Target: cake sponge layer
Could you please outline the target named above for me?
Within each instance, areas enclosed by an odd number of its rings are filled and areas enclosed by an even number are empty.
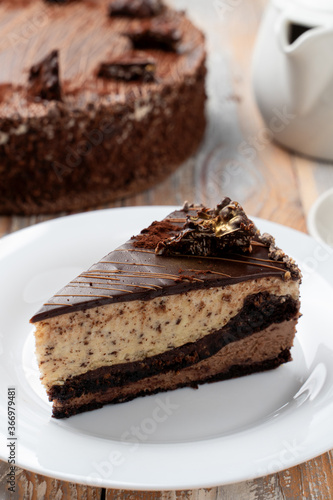
[[[297,301],[299,297],[298,283],[294,281],[285,282],[274,277],[251,280],[228,286],[189,291],[181,294],[155,298],[149,301],[137,301],[114,303],[47,319],[36,324],[36,352],[43,383],[48,390],[54,385],[62,385],[68,379],[102,367],[135,362],[167,352],[191,342],[195,342],[217,330],[221,329],[235,316],[240,312],[247,296],[265,292],[277,296],[288,296]]]

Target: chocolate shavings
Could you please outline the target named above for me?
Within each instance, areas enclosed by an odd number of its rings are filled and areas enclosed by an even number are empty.
[[[143,57],[137,54],[130,54],[132,55],[123,56],[113,60],[101,63],[98,71],[97,76],[102,78],[119,80],[130,81],[138,81],[149,82],[154,81],[155,77],[156,66],[155,59],[148,57]]]
[[[197,211],[197,216],[188,216],[182,230],[177,236],[169,238],[159,242],[155,250],[157,255],[184,255],[207,256],[219,256],[223,252],[233,252],[237,250],[250,253],[252,251],[251,240],[258,232],[254,224],[247,216],[242,208],[237,202],[232,202],[229,197],[225,199],[214,209],[203,208]]]
[[[181,33],[177,26],[173,21],[163,18],[159,18],[147,23],[144,23],[139,26],[134,27],[128,32],[124,34],[129,37],[135,49],[155,49],[167,51],[176,51],[181,38]]]
[[[28,82],[28,93],[34,97],[39,97],[46,100],[61,100],[61,90],[59,77],[59,73],[58,50],[52,50],[42,61],[31,67]]]

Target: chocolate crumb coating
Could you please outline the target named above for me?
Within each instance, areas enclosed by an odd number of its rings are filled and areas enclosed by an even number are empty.
[[[109,16],[122,16],[129,17],[144,18],[148,17],[155,16],[161,13],[163,9],[163,5],[161,0],[114,0],[109,6]]]
[[[291,276],[297,278],[301,278],[301,272],[294,259],[285,254],[284,251],[277,247],[275,242],[275,238],[271,235],[267,233],[259,234],[259,241],[270,248],[268,254],[269,258],[275,261],[279,261],[284,263],[288,269],[287,273],[289,272]]]
[[[204,35],[183,13],[156,2],[140,2],[141,6],[153,6],[147,15],[140,11],[126,16],[108,15],[109,0],[75,0],[61,4],[40,0],[1,0],[0,5],[0,18],[5,29],[12,27],[16,33],[24,32],[27,17],[40,20],[41,28],[32,30],[24,41],[24,51],[21,36],[13,44],[10,37],[4,38],[1,52],[0,93],[0,214],[34,214],[76,211],[101,205],[150,188],[163,180],[196,152],[205,132],[205,80],[206,76]],[[136,34],[149,25],[161,25],[154,36],[160,35],[166,20],[182,35],[178,43],[172,28],[164,37],[164,45],[139,50],[127,34]],[[139,65],[124,68],[129,53],[143,58]],[[56,48],[59,52],[60,69],[52,65],[57,59]],[[131,8],[139,3],[132,1],[124,3]],[[32,67],[29,84],[27,78]],[[173,49],[164,50],[167,44]],[[51,62],[46,58],[51,54]]]
[[[187,217],[183,229],[178,235],[159,242],[156,248],[156,255],[178,255],[217,256],[224,252],[229,252],[237,250],[250,253],[252,250],[251,241],[258,232],[253,222],[248,218],[243,209],[238,203],[226,197],[222,201],[215,209],[203,208],[198,210],[196,216],[191,215]]]
[[[61,90],[59,76],[59,54],[58,50],[54,50],[43,59],[43,60],[31,67],[29,76],[28,87],[28,92],[31,96],[49,100],[54,100],[61,101]]]

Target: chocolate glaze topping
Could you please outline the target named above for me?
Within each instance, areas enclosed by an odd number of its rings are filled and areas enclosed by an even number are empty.
[[[270,258],[270,245],[263,243],[257,235],[251,241],[252,252],[245,253],[241,250],[224,253],[214,257],[189,255],[171,256],[158,256],[152,248],[152,236],[156,235],[160,224],[162,238],[166,238],[166,221],[169,225],[169,237],[176,237],[179,233],[180,221],[186,222],[186,216],[197,217],[198,208],[204,213],[202,207],[193,207],[173,212],[161,222],[155,222],[140,234],[106,256],[99,262],[73,280],[48,301],[31,320],[32,323],[60,315],[116,302],[125,302],[135,300],[149,300],[157,296],[173,295],[196,289],[218,287],[264,277],[279,277],[283,279],[300,279],[300,273],[296,265],[292,273],[287,258],[275,260]]]

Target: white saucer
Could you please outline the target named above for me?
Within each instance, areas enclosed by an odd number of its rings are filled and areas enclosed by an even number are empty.
[[[307,220],[307,225],[310,235],[319,241],[333,247],[333,187],[323,193],[316,201],[311,208]]]

